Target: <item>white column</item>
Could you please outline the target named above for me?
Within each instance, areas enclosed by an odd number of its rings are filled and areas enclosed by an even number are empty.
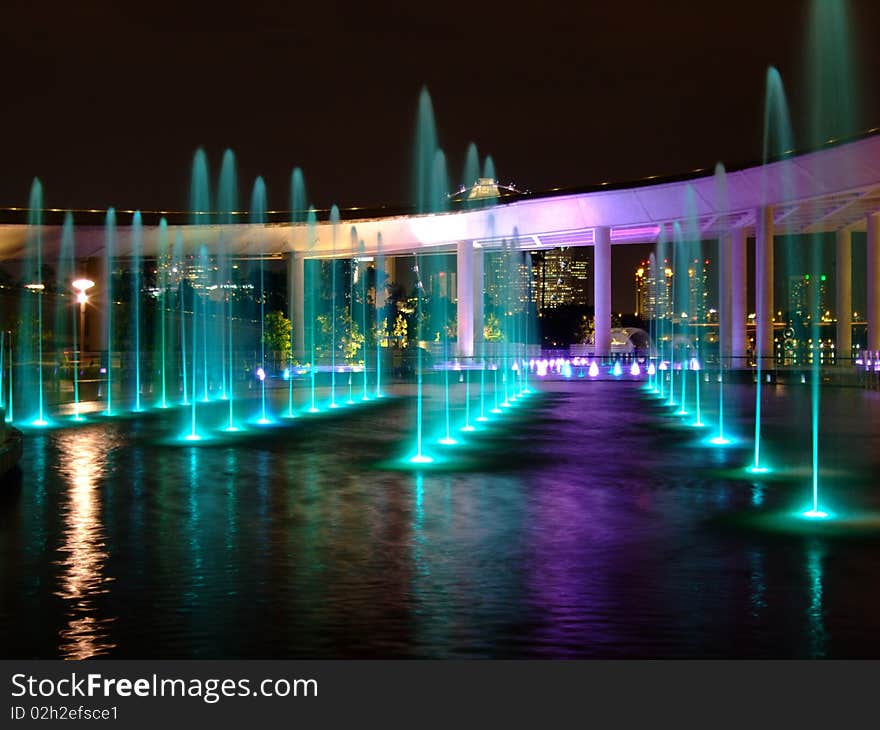
[[[484,317],[485,280],[484,267],[484,248],[475,246],[473,253],[473,314],[474,342],[479,343],[483,342],[485,324]]]
[[[97,332],[91,323],[86,325],[92,329],[94,336],[92,341],[97,343],[97,348],[101,353],[106,353],[110,347],[109,337],[108,318],[115,314],[112,310],[113,305],[110,288],[112,273],[112,263],[108,261],[106,257],[102,256],[98,260],[98,275],[95,279],[97,286],[90,293],[90,301],[100,309],[100,317],[97,323]]]
[[[457,275],[456,279],[457,301],[457,323],[458,355],[462,357],[474,357],[474,296],[473,273],[474,246],[473,241],[462,241],[457,243]]]
[[[773,337],[774,293],[774,232],[773,207],[767,206],[756,210],[755,264],[756,268],[755,280],[756,348],[758,355],[769,364],[775,355]]]
[[[290,307],[290,317],[292,321],[293,335],[293,357],[302,357],[305,352],[305,321],[305,312],[304,257],[300,254],[292,252],[287,255],[288,273],[288,292]]]
[[[741,368],[746,366],[745,360],[747,348],[746,328],[747,310],[747,279],[746,275],[747,263],[746,233],[744,229],[733,229],[730,239],[730,320],[731,341],[730,357],[734,358],[731,364],[732,368]]]
[[[397,283],[396,274],[396,258],[391,255],[386,255],[384,258],[384,268],[388,283]]]
[[[867,349],[872,350],[880,350],[880,214],[875,213],[867,216],[867,291],[867,306],[866,310],[867,330]]]
[[[836,342],[835,349],[837,362],[842,365],[850,365],[852,349],[852,259],[851,232],[847,230],[839,230],[836,234],[836,268],[835,277],[836,289],[835,312],[837,320]]]
[[[719,352],[726,362],[731,356],[732,333],[731,320],[731,241],[732,237],[729,233],[720,237],[718,243],[718,280],[719,284],[718,299],[719,345]]]
[[[610,228],[603,226],[594,229],[594,339],[595,343],[594,352],[595,356],[602,356],[610,354],[611,338],[610,334],[611,324],[611,251]]]

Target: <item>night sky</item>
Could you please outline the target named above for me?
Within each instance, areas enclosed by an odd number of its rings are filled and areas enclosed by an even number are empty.
[[[417,96],[424,83],[432,94],[440,138],[457,185],[468,141],[493,156],[500,179],[534,191],[676,173],[724,161],[729,167],[760,158],[764,76],[768,64],[777,65],[786,84],[796,132],[802,135],[808,100],[805,57],[810,3],[805,0],[767,0],[720,3],[621,1],[535,4],[520,12],[515,4],[390,2],[377,11],[367,3],[254,1],[233,4],[128,3],[81,0],[71,3],[5,2],[0,23],[0,67],[4,68],[0,206],[24,205],[32,176],[42,177],[49,207],[185,208],[190,160],[197,145],[206,147],[215,176],[224,147],[237,152],[242,192],[258,173],[267,179],[270,207],[287,208],[289,172],[296,164],[304,169],[310,201],[318,207],[407,203],[410,198],[410,160]],[[880,24],[880,2],[856,0],[850,4],[859,88],[873,88],[880,77],[880,55],[870,50]],[[864,93],[855,127],[880,126],[880,99]]]

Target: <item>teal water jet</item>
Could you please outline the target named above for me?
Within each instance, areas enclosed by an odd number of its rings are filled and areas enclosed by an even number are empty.
[[[115,209],[111,207],[106,211],[104,236],[105,242],[104,274],[106,285],[106,305],[104,310],[106,345],[106,405],[105,416],[113,416],[113,390],[114,322],[113,311],[114,303],[113,270],[113,259],[116,249],[116,220]]]
[[[340,217],[339,208],[333,204],[330,214],[330,220],[332,227],[332,257],[330,261],[331,273],[331,293],[330,312],[331,346],[330,350],[331,360],[331,382],[329,407],[333,409],[338,407],[336,400],[336,359],[337,337],[336,329],[337,311],[337,271],[336,249],[337,231]]]
[[[465,368],[465,397],[464,401],[465,405],[465,424],[461,431],[468,432],[473,431],[474,427],[470,423],[470,368]]]
[[[131,258],[132,262],[131,289],[130,295],[132,304],[131,310],[132,314],[131,326],[134,339],[134,411],[139,413],[142,409],[141,404],[141,284],[142,266],[143,234],[142,217],[140,211],[134,211],[131,227]]]
[[[168,227],[166,218],[162,217],[159,222],[158,237],[158,257],[157,266],[159,274],[159,297],[158,301],[160,314],[159,318],[160,330],[159,338],[160,346],[160,358],[159,362],[160,374],[160,408],[168,408],[167,389],[167,321],[168,313],[167,292],[169,284],[168,279]]]
[[[260,364],[257,370],[260,390],[260,417],[256,423],[263,425],[271,423],[267,414],[266,381],[267,373],[266,351],[265,312],[266,293],[265,284],[265,256],[261,253],[259,257],[260,316]],[[258,176],[254,182],[251,199],[250,214],[250,223],[259,226],[265,225],[267,204],[266,187],[263,178]]]
[[[178,228],[175,238],[174,251],[174,260],[176,264],[171,271],[178,276],[177,295],[177,305],[179,321],[180,361],[180,375],[179,380],[182,393],[181,404],[186,407],[189,403],[188,386],[187,339],[186,323],[187,319],[186,300],[186,290],[187,284],[183,269],[183,239],[181,230]]]
[[[377,399],[382,397],[381,383],[382,373],[382,339],[388,334],[387,317],[385,310],[385,304],[387,292],[387,287],[385,271],[385,258],[382,253],[382,234],[377,233],[377,254],[375,260],[375,297],[374,301],[375,307],[376,371],[375,395]]]
[[[317,373],[316,358],[316,332],[318,279],[320,270],[320,262],[312,260],[304,263],[304,281],[306,285],[305,310],[305,319],[309,324],[308,333],[310,397],[309,413],[319,413],[316,401],[316,377]],[[317,239],[316,229],[317,225],[317,215],[314,208],[310,207],[306,216],[307,246],[309,251],[314,249]]]
[[[235,404],[236,400],[234,363],[235,359],[234,336],[234,314],[231,287],[233,269],[231,267],[231,241],[224,235],[220,241],[221,263],[221,282],[228,285],[222,300],[223,316],[220,331],[220,339],[223,344],[224,375],[223,395],[227,400],[228,417],[226,431],[232,432],[239,431],[235,419]],[[226,149],[222,159],[217,191],[218,201],[217,208],[221,223],[228,225],[234,223],[238,202],[238,185],[235,155],[231,149]]]

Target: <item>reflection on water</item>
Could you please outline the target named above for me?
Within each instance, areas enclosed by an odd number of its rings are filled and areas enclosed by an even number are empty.
[[[880,571],[875,540],[770,532],[749,527],[741,515],[782,514],[803,505],[805,478],[778,478],[804,461],[793,393],[781,389],[768,395],[765,443],[778,469],[774,481],[743,480],[748,448],[706,449],[695,434],[626,383],[563,383],[505,412],[501,426],[473,434],[459,447],[469,470],[387,471],[411,435],[409,403],[392,397],[372,409],[350,410],[209,445],[171,447],[161,441],[173,426],[174,413],[35,434],[26,441],[21,488],[0,499],[0,643],[9,657],[231,658],[236,657],[746,657],[877,656],[880,649],[873,608]],[[880,399],[840,389],[823,398],[825,453],[846,455],[824,481],[827,498],[848,506],[880,512],[880,496],[872,477],[880,466]],[[748,433],[752,391],[729,385],[732,433]]]
[[[66,624],[60,631],[59,656],[69,659],[84,659],[108,653],[115,645],[111,637],[112,618],[102,617],[98,603],[99,597],[108,591],[112,578],[106,574],[105,565],[107,556],[98,490],[104,476],[107,454],[111,446],[110,431],[94,429],[60,432],[57,436],[57,446],[65,457],[58,470],[66,482],[66,492],[62,506],[63,524],[62,543],[59,548],[62,558],[56,562],[60,569],[56,595],[64,601]]]
[[[807,612],[810,643],[810,656],[815,657],[822,657],[826,655],[826,646],[827,638],[824,621],[823,610],[823,574],[822,569],[823,551],[822,546],[812,540],[807,550],[807,570],[809,578],[809,586],[810,604]]]
[[[751,615],[754,620],[759,620],[764,612],[767,608],[767,598],[766,600],[767,587],[765,582],[764,561],[763,556],[759,550],[750,550],[749,557],[750,601],[751,611]]]

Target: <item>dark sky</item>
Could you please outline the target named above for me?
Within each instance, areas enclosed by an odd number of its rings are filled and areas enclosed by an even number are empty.
[[[807,104],[805,64],[809,0],[740,0],[736,2],[629,0],[531,3],[521,12],[515,3],[414,2],[352,3],[255,0],[227,3],[52,2],[6,0],[0,13],[0,66],[3,70],[0,206],[25,204],[31,177],[42,177],[49,206],[178,209],[186,206],[190,159],[196,146],[205,146],[215,176],[224,147],[236,150],[243,192],[258,173],[267,179],[270,208],[288,208],[288,179],[294,164],[304,169],[310,201],[318,207],[406,203],[410,197],[410,158],[417,96],[424,83],[432,94],[440,138],[457,184],[468,141],[493,156],[500,178],[532,190],[675,173],[724,161],[730,166],[760,157],[764,76],[768,64],[776,64],[785,80],[797,133]],[[880,55],[871,49],[880,28],[880,1],[852,0],[850,7],[860,88],[873,89],[880,78]],[[859,128],[880,125],[878,94],[860,94]]]
[[[4,70],[0,205],[22,205],[34,174],[43,178],[48,204],[59,207],[175,208],[186,204],[189,163],[197,145],[206,147],[215,173],[225,146],[237,151],[244,191],[256,173],[265,175],[272,207],[286,207],[290,169],[302,166],[312,202],[319,206],[405,202],[409,197],[409,161],[418,91],[426,83],[433,97],[441,141],[457,179],[469,140],[493,155],[500,177],[533,190],[632,178],[754,159],[760,155],[764,72],[771,62],[781,70],[795,113],[803,103],[803,73],[809,4],[807,0],[706,3],[644,0],[532,4],[522,13],[511,3],[351,3],[250,0],[233,4],[138,3],[85,0],[61,3],[6,0],[1,13],[0,65]],[[880,78],[880,54],[868,52],[880,26],[880,2],[857,0],[850,3],[864,89]],[[880,124],[877,94],[863,95],[863,127]]]

